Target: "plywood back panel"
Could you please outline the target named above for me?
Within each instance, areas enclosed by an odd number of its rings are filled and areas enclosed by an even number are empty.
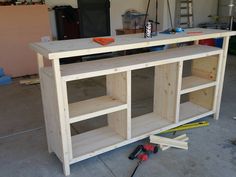
[[[41,41],[41,37],[46,36],[51,36],[49,20],[47,6],[43,5],[23,5],[19,6],[1,6],[0,9],[0,67],[4,67],[5,73],[14,77],[33,74],[38,73],[37,66],[37,62],[35,53],[29,48],[29,43],[37,41]]]
[[[215,87],[209,87],[211,88],[204,89],[197,91],[193,92],[189,94],[189,98],[191,102],[203,107],[207,109],[212,110],[213,108],[213,104],[215,92]]]
[[[198,59],[196,59],[192,61],[192,74],[196,76],[211,80],[216,80],[216,76],[218,64],[218,56],[209,56],[204,58]]]
[[[155,68],[155,76],[154,97],[154,111],[157,115],[175,123],[176,117],[177,99],[179,70],[179,64],[177,63],[171,63],[173,64],[168,64],[157,66]]]

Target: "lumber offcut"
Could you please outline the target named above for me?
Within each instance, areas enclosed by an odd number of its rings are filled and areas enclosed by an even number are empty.
[[[165,145],[177,148],[188,150],[188,144],[189,143],[178,140],[167,138],[154,135],[153,135],[151,136],[150,137],[150,142],[154,144]]]
[[[189,139],[186,134],[184,134],[179,136],[175,138],[173,139],[175,140],[179,140],[180,141],[187,142]],[[160,145],[160,149],[163,151],[167,150],[168,149],[172,147],[170,146],[164,145]]]

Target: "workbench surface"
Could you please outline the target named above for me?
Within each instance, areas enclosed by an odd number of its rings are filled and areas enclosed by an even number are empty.
[[[210,29],[196,28],[188,29],[184,32],[173,34],[160,34],[157,36],[148,39],[143,37],[143,33],[126,35],[118,36],[114,36],[115,42],[106,46],[102,46],[94,42],[93,42],[92,38],[78,39],[58,41],[35,43],[31,44],[31,48],[36,52],[40,54],[49,59],[55,59],[71,57],[76,56],[80,56],[110,52],[120,51],[125,50],[142,48],[163,45],[178,43],[182,42],[195,41],[204,39],[224,37],[229,36],[236,35],[236,31],[230,31]],[[194,33],[198,31],[200,33]],[[188,34],[192,32],[192,34]]]

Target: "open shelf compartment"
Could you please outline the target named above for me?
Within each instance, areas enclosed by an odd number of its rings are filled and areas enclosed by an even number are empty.
[[[72,101],[67,101],[68,103],[68,113],[69,121],[71,124],[76,122],[81,121],[95,117],[111,113],[127,109],[127,73],[125,72],[121,72],[123,73],[119,73],[107,75],[105,80],[104,81],[106,80],[106,84],[102,87],[100,95],[93,94],[93,92],[97,91],[95,86],[91,86],[88,88],[90,92],[90,95],[88,92],[87,97],[83,98],[83,100],[80,99],[80,93],[77,99]],[[67,90],[68,90],[68,86],[69,82],[65,82],[67,86],[65,89],[65,98],[69,99],[68,98],[67,95],[70,95]],[[88,83],[87,82],[86,80],[92,79],[93,80],[88,81],[92,83],[95,82],[96,84],[96,77],[94,78],[95,77],[91,78],[84,79],[84,82]],[[95,97],[91,97],[91,95],[95,95]],[[80,82],[81,80],[77,81],[75,82]],[[77,85],[76,88],[74,89],[77,89]]]
[[[176,113],[177,107],[177,99],[179,79],[180,65],[177,61],[176,63],[154,66],[154,80],[153,98],[152,111],[149,113],[145,113],[144,115],[136,116],[131,119],[131,137],[134,138],[141,136],[148,135],[158,130],[174,123],[176,123],[177,119]],[[136,91],[132,90],[133,94]],[[146,85],[146,87],[152,87],[147,85]]]
[[[186,94],[182,95],[181,97],[181,101],[179,115],[179,121],[185,121],[183,120],[193,119],[200,116],[202,117],[202,115],[209,115],[214,113],[213,111],[214,103],[215,91],[215,87],[208,87],[210,88],[203,89]]]
[[[202,89],[212,87],[216,85],[216,81],[218,69],[219,55],[215,55],[213,56],[209,56],[202,58],[186,61],[184,62],[183,73],[182,85],[181,90],[181,94],[185,94],[188,93]]]
[[[124,138],[123,138],[109,127],[104,127],[102,128],[101,128],[78,135],[72,137],[72,144],[73,158],[77,158],[88,154],[96,154],[96,151],[98,151],[108,147],[119,143],[125,140]]]
[[[154,113],[150,113],[148,114],[147,114],[133,118],[132,119],[132,128],[131,133],[132,131],[132,137],[137,137],[142,135],[149,134],[149,133],[157,130],[172,124],[173,122],[170,121],[166,119],[162,118]]]
[[[96,117],[92,119],[78,122],[74,124],[71,124],[73,128],[71,129],[76,129],[77,134],[72,136],[72,153],[73,159],[79,159],[84,157],[85,156],[87,157],[99,154],[98,152],[103,150],[108,147],[113,146],[127,139],[127,131],[128,133],[127,126],[128,128],[127,123],[128,122],[127,115],[127,110],[124,110],[116,112],[110,114],[104,115],[101,117]],[[86,126],[87,129],[85,131],[83,130]],[[82,132],[83,133],[79,133],[77,132]]]

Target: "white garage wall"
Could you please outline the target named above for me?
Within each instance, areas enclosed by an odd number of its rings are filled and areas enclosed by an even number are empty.
[[[139,11],[144,13],[146,10],[146,8],[148,0],[110,0],[111,2],[110,17],[111,15],[111,27],[112,35],[116,34],[115,33],[115,29],[123,28],[122,27],[122,20],[121,15],[128,9],[135,9]],[[210,21],[210,19],[208,19],[208,15],[213,14],[214,16],[217,12],[217,0],[193,0],[194,6],[194,21],[196,26],[200,23]],[[167,0],[159,0],[159,2],[158,21],[162,24],[159,25],[159,30],[162,30],[170,27],[171,25],[170,24],[169,15],[167,7]],[[45,2],[50,6],[48,7],[52,7],[56,5],[70,5],[73,7],[77,7],[77,0],[46,0]],[[53,36],[55,37],[56,35],[56,29],[54,13],[55,12],[51,11],[49,12],[51,23]],[[149,15],[152,20],[156,19],[155,18],[155,0],[151,0],[150,10]],[[172,15],[172,17],[174,21],[175,5],[175,0],[170,0]]]
[[[122,28],[122,22],[121,15],[128,9],[135,9],[141,12],[145,12],[147,4],[147,0],[110,0],[111,2],[110,14],[111,22],[111,27],[112,35],[116,34],[115,33],[115,29]],[[77,0],[45,0],[46,4],[50,7],[54,7],[56,5],[71,5],[71,6],[76,8],[77,6]],[[49,16],[50,14],[50,19],[52,28],[52,32],[54,37],[56,36],[56,29],[54,13],[53,11],[50,11]]]
[[[217,15],[218,3],[218,1],[216,0],[193,0],[194,6],[194,15],[195,24],[198,25],[199,23],[208,22],[212,19],[210,19],[207,17],[210,15]]]

